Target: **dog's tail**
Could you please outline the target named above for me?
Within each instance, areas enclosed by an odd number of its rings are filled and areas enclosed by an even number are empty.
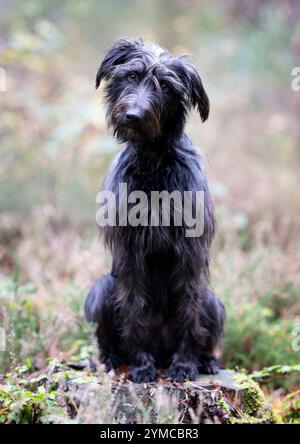
[[[87,321],[90,322],[101,323],[102,316],[105,312],[106,308],[110,306],[110,302],[113,296],[114,291],[116,283],[115,278],[110,274],[108,274],[99,279],[95,281],[88,293],[85,303],[85,316]]]

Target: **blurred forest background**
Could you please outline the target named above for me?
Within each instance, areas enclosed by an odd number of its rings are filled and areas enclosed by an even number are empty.
[[[99,240],[95,219],[96,208],[95,199],[109,164],[120,148],[107,132],[101,94],[94,89],[95,75],[105,49],[119,36],[141,36],[165,46],[174,54],[188,52],[194,55],[212,104],[209,121],[203,125],[196,113],[190,117],[187,132],[204,153],[211,191],[214,198],[218,228],[212,252],[212,285],[226,305],[227,317],[223,365],[230,368],[245,369],[265,381],[264,389],[273,405],[287,422],[300,421],[300,347],[300,322],[300,210],[299,187],[300,150],[300,94],[291,89],[291,69],[300,65],[300,9],[298,0],[225,0],[221,2],[205,0],[134,0],[36,1],[0,0],[0,57],[1,75],[6,77],[6,91],[0,91],[0,323],[7,335],[7,350],[0,353],[0,385],[4,372],[32,372],[42,369],[50,359],[85,358],[95,354],[90,338],[91,333],[83,318],[83,301],[90,282],[109,269],[110,259]]]

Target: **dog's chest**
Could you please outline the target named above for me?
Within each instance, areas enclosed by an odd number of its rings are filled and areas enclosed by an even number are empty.
[[[170,153],[166,153],[160,158],[152,156],[138,156],[129,163],[123,170],[123,180],[127,185],[129,191],[143,191],[148,194],[152,191],[166,191],[171,192],[175,190],[182,190],[187,189],[188,183],[187,165],[184,164],[180,158]]]

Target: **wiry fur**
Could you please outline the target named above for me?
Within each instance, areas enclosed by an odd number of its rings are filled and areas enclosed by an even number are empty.
[[[183,131],[188,112],[193,107],[197,108],[203,122],[207,119],[209,112],[209,101],[197,71],[183,56],[175,58],[164,49],[140,39],[119,39],[107,52],[97,74],[96,87],[106,79],[106,97],[108,122],[118,140],[126,144],[114,162],[103,185],[103,189],[115,192],[117,196],[119,183],[127,183],[128,191],[143,190],[149,197],[151,191],[204,190],[204,233],[199,237],[185,237],[185,226],[110,226],[101,229],[106,245],[112,251],[113,261],[111,273],[96,281],[88,294],[85,307],[87,320],[98,324],[97,335],[100,351],[100,359],[106,366],[106,370],[115,369],[123,363],[130,364],[130,377],[136,382],[155,380],[157,367],[167,368],[167,376],[178,381],[196,378],[198,373],[216,373],[219,369],[215,353],[223,332],[224,307],[212,291],[207,288],[209,269],[209,249],[215,230],[215,220],[206,178],[199,153]],[[130,113],[138,118],[133,122],[127,118]],[[171,222],[174,217],[174,208],[171,208]]]

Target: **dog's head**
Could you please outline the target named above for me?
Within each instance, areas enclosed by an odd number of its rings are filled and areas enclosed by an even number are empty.
[[[96,89],[102,80],[106,80],[106,94],[108,123],[113,129],[115,134],[119,140],[154,140],[160,137],[176,137],[182,132],[187,114],[191,107],[197,107],[203,122],[208,118],[209,110],[209,101],[200,77],[194,66],[189,63],[185,55],[174,57],[166,50],[149,42],[145,42],[141,39],[119,39],[107,51],[98,71],[96,79]]]

